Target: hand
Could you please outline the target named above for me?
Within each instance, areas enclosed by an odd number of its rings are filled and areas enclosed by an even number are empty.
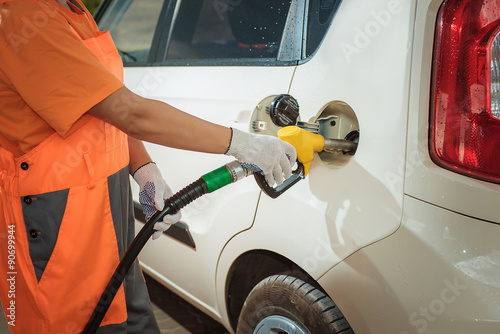
[[[244,167],[256,172],[264,174],[267,182],[271,187],[276,180],[277,186],[283,183],[284,179],[288,179],[292,174],[292,167],[295,163],[297,156],[295,148],[288,143],[281,140],[276,137],[248,133],[232,128],[232,136],[229,148],[225,155],[234,156]]]
[[[143,208],[143,212],[147,221],[158,211],[163,210],[165,202],[165,200],[172,196],[173,192],[164,180],[159,169],[158,168],[155,163],[151,162],[136,170],[133,176],[135,181],[139,184],[140,188],[139,196],[139,200]],[[180,220],[181,216],[180,212],[173,215],[165,215],[162,222],[155,223],[154,227],[153,240],[156,239],[173,224]]]

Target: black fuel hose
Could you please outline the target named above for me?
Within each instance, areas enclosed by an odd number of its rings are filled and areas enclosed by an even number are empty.
[[[143,247],[151,237],[154,231],[155,222],[162,221],[164,216],[168,214],[174,214],[193,201],[205,194],[209,192],[206,181],[202,177],[181,190],[166,201],[164,209],[155,213],[140,231],[130,245],[116,269],[94,310],[92,315],[82,333],[83,334],[92,334],[96,332],[124,279]]]
[[[166,201],[164,209],[155,213],[146,223],[134,239],[121,260],[96,306],[82,333],[83,334],[94,334],[99,327],[124,279],[140,252],[154,232],[154,226],[156,222],[162,221],[164,216],[168,214],[174,214],[198,198],[244,178],[254,172],[245,168],[237,161],[233,161],[223,166],[204,175],[196,181],[192,183],[175,194]],[[288,179],[280,186],[275,189],[269,186],[262,175],[255,173],[258,184],[264,192],[273,198],[277,197],[298,181],[304,177],[304,169],[302,164],[298,163],[299,168],[293,172],[293,176]]]

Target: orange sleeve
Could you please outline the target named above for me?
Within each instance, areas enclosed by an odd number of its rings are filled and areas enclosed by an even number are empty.
[[[97,58],[71,29],[68,22],[60,15],[54,12],[46,11],[38,5],[31,6],[28,10],[17,8],[14,2],[7,2],[1,6],[10,5],[9,14],[0,18],[0,69],[5,78],[30,108],[63,137],[72,126],[85,112],[123,86],[122,82],[102,65]]]

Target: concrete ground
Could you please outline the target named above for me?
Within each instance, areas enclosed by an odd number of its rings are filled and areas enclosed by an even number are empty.
[[[224,327],[211,318],[180,298],[150,277],[145,275],[151,300],[152,301],[155,314],[162,333],[189,334],[228,334]]]
[[[150,277],[145,275],[155,314],[162,334],[227,334],[228,332],[219,324],[212,319],[189,304],[167,289]],[[10,332],[3,312],[0,312],[2,314],[0,318],[0,334],[10,334]]]

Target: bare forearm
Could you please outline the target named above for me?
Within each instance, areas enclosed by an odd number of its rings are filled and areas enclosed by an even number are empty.
[[[291,168],[296,158],[296,152],[293,146],[274,137],[268,136],[260,136],[237,130],[233,132],[229,128],[205,121],[183,112],[163,102],[141,98],[124,87],[123,87],[89,110],[90,114],[103,120],[115,126],[135,139],[142,140],[174,148],[201,152],[221,154],[226,153],[235,157],[254,171],[263,173],[270,185],[274,184],[274,179],[279,184],[283,182],[283,177],[288,178],[292,173]],[[131,159],[132,168],[140,167],[140,163],[149,159],[141,143],[131,139],[132,146]]]
[[[140,114],[134,122],[130,130],[133,137],[150,142],[174,148],[210,153],[217,153],[221,154],[226,152],[229,145],[231,134],[230,129],[219,125],[208,122],[181,111],[169,105],[159,101],[144,99],[140,103],[137,109]]]
[[[129,136],[128,138],[129,148],[130,161],[129,165],[130,169],[130,173],[133,175],[138,168],[152,161],[152,160],[147,151],[142,141]]]
[[[170,147],[201,152],[222,154],[227,151],[231,137],[231,129],[198,118],[183,112],[165,103],[140,97],[132,93],[127,88],[122,88],[91,109],[89,113],[114,125],[131,136],[137,139]]]

